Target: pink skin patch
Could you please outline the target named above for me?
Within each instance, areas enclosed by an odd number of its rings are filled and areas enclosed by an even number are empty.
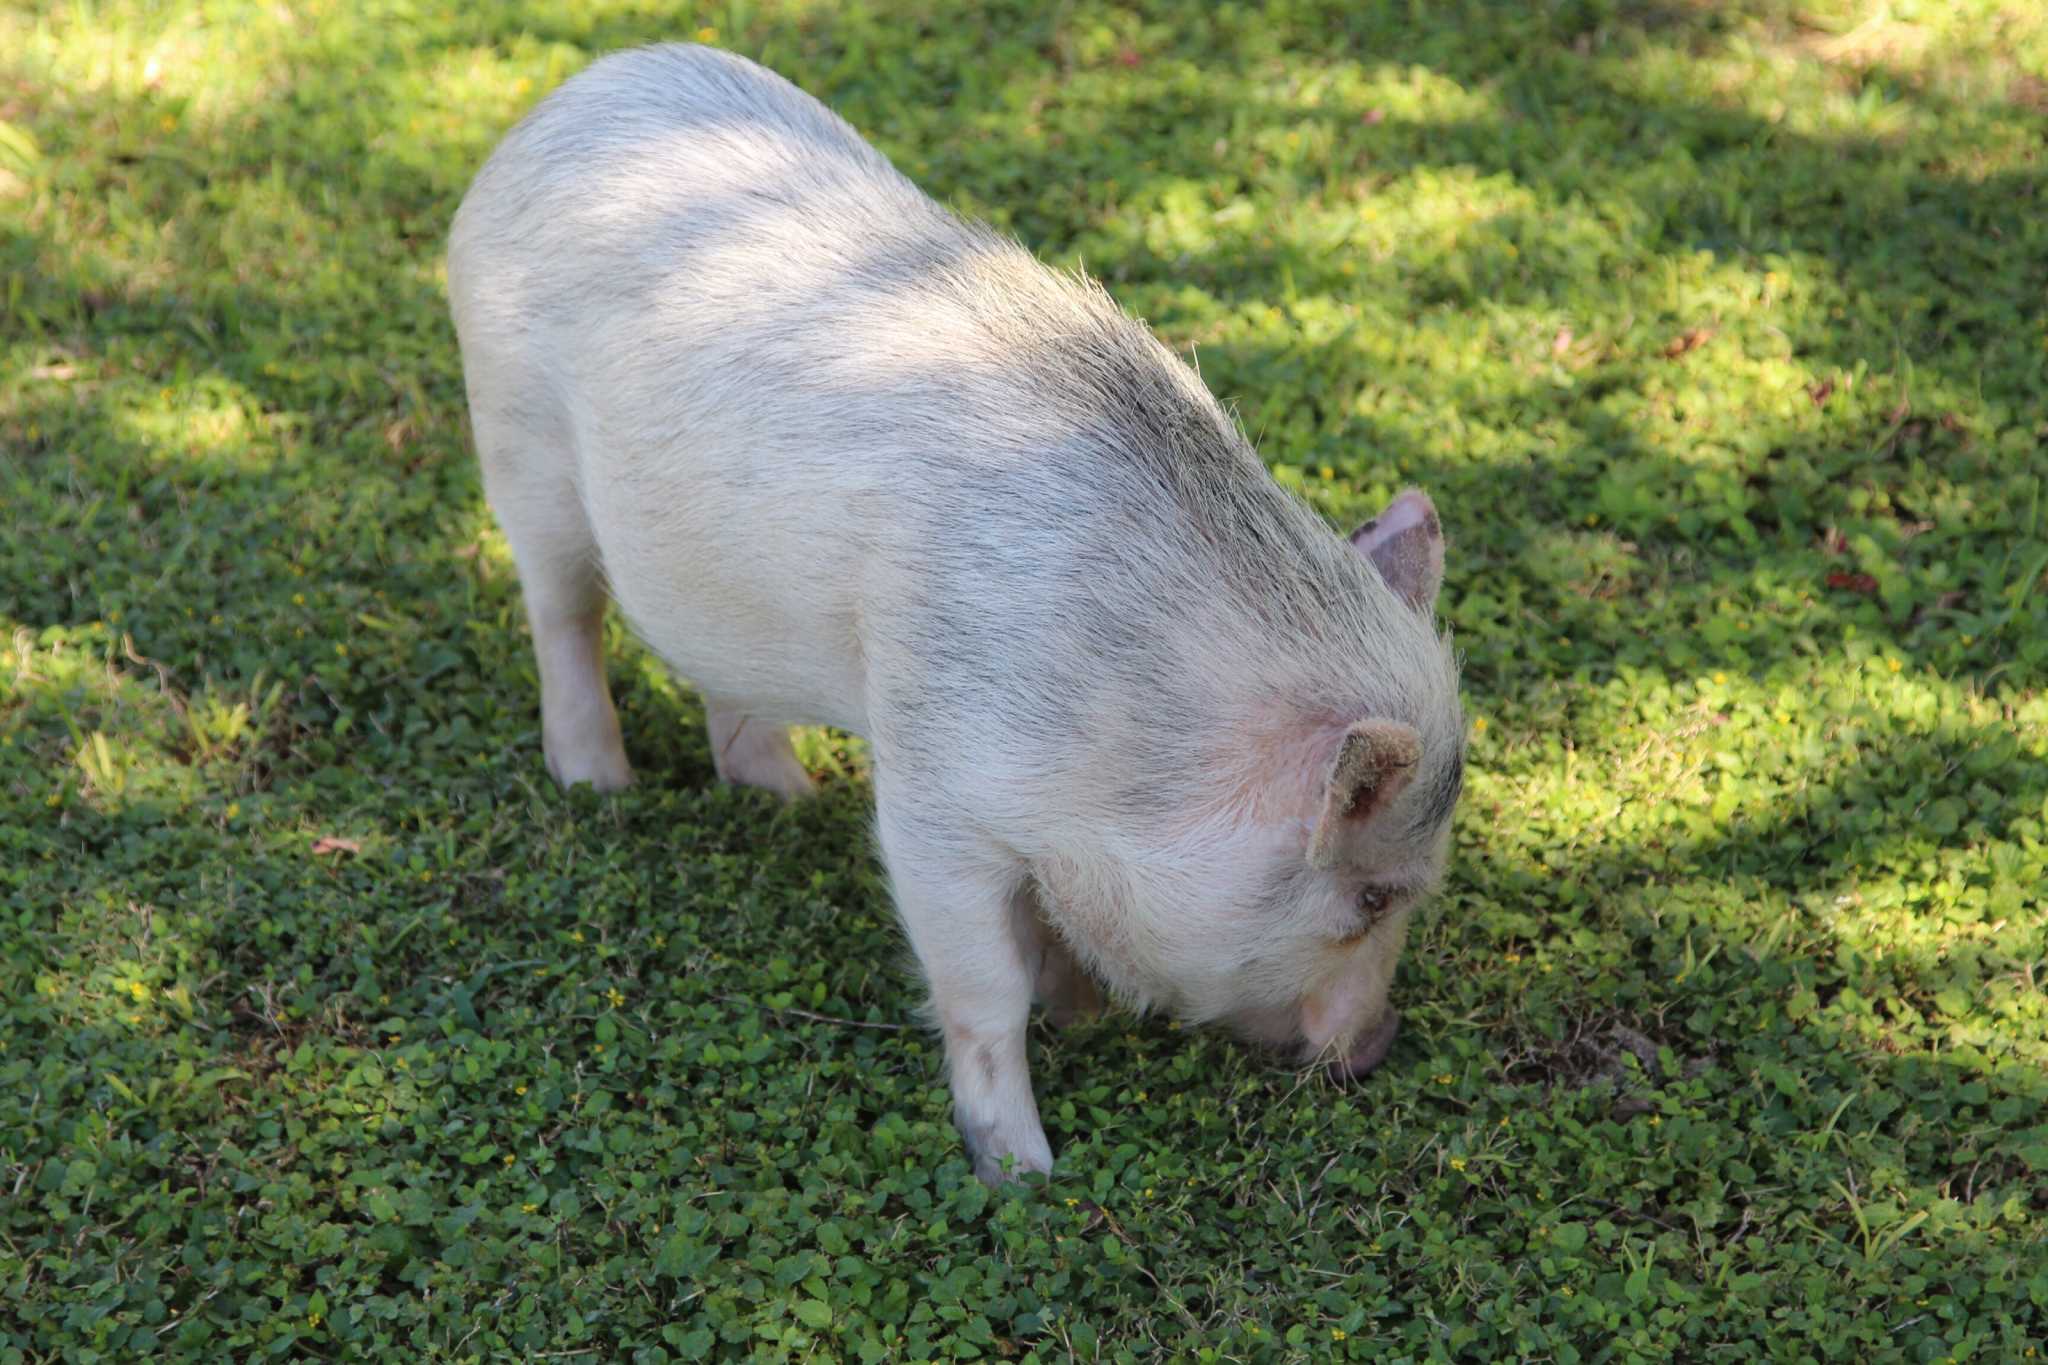
[[[1385,1059],[1399,1030],[1400,1015],[1390,1008],[1376,1026],[1360,1037],[1347,1057],[1330,1063],[1333,1078],[1340,1081],[1350,1081],[1362,1078],[1377,1068]]]

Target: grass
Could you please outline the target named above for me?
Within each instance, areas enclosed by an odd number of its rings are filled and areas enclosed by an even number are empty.
[[[2023,0],[1281,2],[1268,6],[734,4],[687,12],[638,3],[77,3],[0,13],[0,1359],[1051,1359],[2026,1360],[2048,1346],[2048,306],[2048,20]],[[768,61],[832,102],[931,191],[1094,273],[1199,363],[1285,482],[1346,523],[1410,480],[1433,491],[1453,543],[1444,607],[1465,655],[1474,754],[1449,888],[1417,932],[1396,987],[1408,1024],[1384,1071],[1350,1091],[1308,1082],[1223,1038],[1125,1017],[1032,1043],[1058,1170],[1047,1187],[990,1194],[969,1176],[869,844],[858,746],[809,735],[828,794],[795,810],[713,785],[697,701],[621,634],[611,654],[638,790],[565,796],[545,778],[515,578],[479,495],[439,271],[445,226],[470,173],[523,108],[603,50],[692,33]]]

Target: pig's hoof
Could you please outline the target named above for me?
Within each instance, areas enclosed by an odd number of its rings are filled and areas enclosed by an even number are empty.
[[[767,780],[756,783],[787,801],[799,801],[815,794],[817,790],[817,782],[802,766],[793,764],[789,768],[772,776]]]
[[[598,792],[610,792],[624,789],[632,785],[633,777],[630,767],[622,751],[570,755],[551,753],[547,755],[547,769],[564,789],[586,783]]]
[[[788,726],[762,723],[731,704],[707,704],[707,719],[716,771],[725,782],[768,790],[786,801],[797,801],[816,792],[816,783],[795,754]]]
[[[1043,1016],[1047,1025],[1056,1031],[1064,1031],[1093,1021],[1101,1015],[1102,1009],[1099,1003],[1078,1006],[1060,1005],[1047,1007]]]
[[[1034,1133],[1012,1142],[987,1134],[977,1135],[972,1124],[963,1133],[976,1176],[986,1184],[996,1186],[1019,1180],[1028,1173],[1049,1174],[1052,1166],[1052,1152],[1042,1133]],[[1003,1170],[1008,1157],[1009,1171]]]
[[[1104,1012],[1105,1004],[1100,991],[1091,980],[1077,975],[1063,984],[1063,988],[1043,1001],[1044,1019],[1051,1028],[1062,1031],[1097,1019]]]
[[[987,1185],[999,1187],[1007,1183],[1019,1183],[1027,1173],[1049,1174],[1050,1169],[1049,1155],[1043,1164],[1012,1154],[977,1153],[974,1157],[974,1170],[977,1177]],[[1010,1155],[1009,1171],[1004,1170],[1004,1155]]]
[[[787,802],[796,802],[816,793],[817,784],[808,772],[793,761],[788,765],[725,774],[726,780],[734,784],[754,787],[771,792]]]

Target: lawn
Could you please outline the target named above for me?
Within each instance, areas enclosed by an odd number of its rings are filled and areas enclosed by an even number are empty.
[[[71,3],[0,9],[0,1360],[423,1359],[2030,1360],[2048,1345],[2048,16],[2030,0],[1461,0],[1192,5],[862,3]],[[824,96],[931,192],[1090,272],[1200,365],[1282,481],[1345,526],[1412,481],[1433,492],[1451,543],[1443,610],[1464,655],[1472,759],[1447,888],[1421,920],[1395,987],[1406,1028],[1381,1072],[1343,1090],[1218,1036],[1124,1015],[1032,1040],[1034,1072],[1059,1165],[1049,1185],[991,1192],[971,1178],[870,841],[864,751],[842,735],[804,736],[826,794],[798,808],[714,785],[697,699],[615,626],[609,653],[637,789],[563,794],[546,777],[516,578],[479,492],[441,276],[445,229],[470,174],[524,108],[603,51],[692,35],[763,60]]]

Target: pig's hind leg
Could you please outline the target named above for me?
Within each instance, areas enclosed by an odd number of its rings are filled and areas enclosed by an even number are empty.
[[[884,771],[877,778],[877,822],[881,848],[904,925],[930,986],[932,1010],[941,1029],[957,1124],[981,1179],[992,1184],[1004,1179],[1004,1158],[1011,1158],[1011,1175],[1051,1170],[1052,1155],[1033,1096],[1025,1049],[1037,964],[1030,897],[1022,885],[1022,869],[998,850],[923,823],[924,812],[907,812]]]
[[[742,706],[706,699],[707,726],[716,770],[724,781],[763,788],[792,801],[814,792],[816,785],[794,752],[788,727],[751,716]]]
[[[587,782],[600,792],[627,787],[632,779],[606,677],[601,630],[606,599],[598,548],[568,471],[568,445],[473,400],[472,411],[487,497],[510,545],[517,565],[540,677],[543,748],[549,772],[565,787]]]

